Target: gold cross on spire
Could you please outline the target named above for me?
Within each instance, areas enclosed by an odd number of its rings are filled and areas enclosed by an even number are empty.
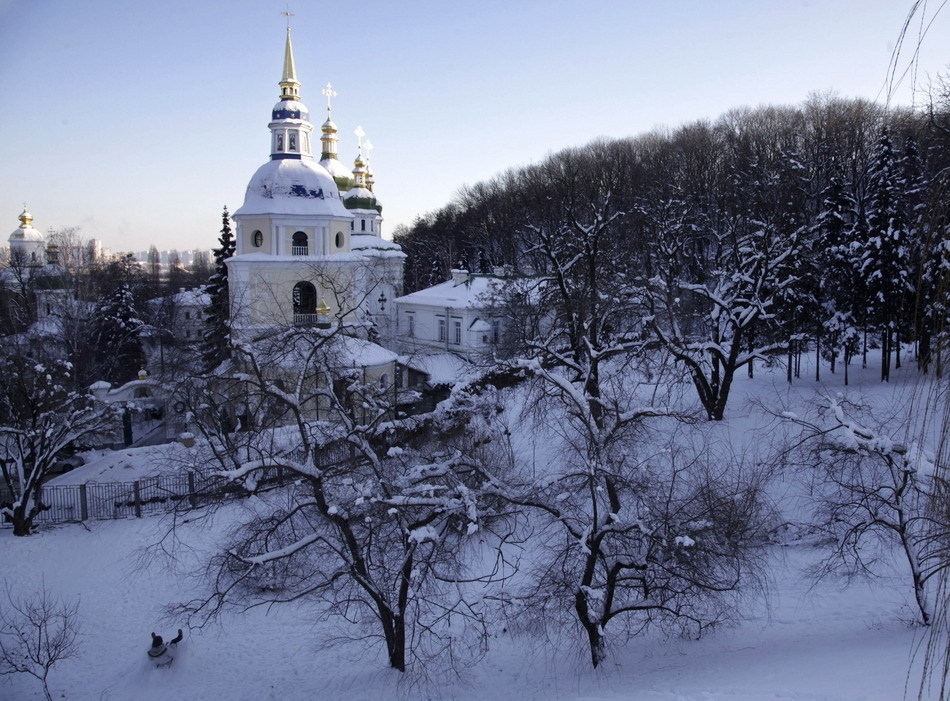
[[[321,91],[323,95],[327,97],[327,104],[328,114],[330,113],[331,105],[331,98],[337,96],[337,92],[333,89],[332,84],[328,82],[325,88]]]
[[[281,12],[281,14],[285,16],[287,20],[287,25],[288,31],[290,28],[290,18],[295,15],[289,9],[289,4],[285,10],[285,11]]]

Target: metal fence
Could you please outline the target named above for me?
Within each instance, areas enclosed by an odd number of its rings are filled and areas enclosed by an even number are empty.
[[[230,499],[247,496],[251,493],[242,486],[219,477],[206,477],[193,472],[173,474],[120,483],[89,483],[78,485],[44,485],[41,489],[40,498],[43,508],[33,519],[34,524],[49,524],[140,517],[170,512],[179,508],[190,509]],[[316,455],[315,464],[320,469],[354,463],[358,459],[353,446],[344,440],[323,447]],[[291,471],[280,468],[266,470],[257,483],[259,488],[279,486],[296,478]],[[13,503],[13,496],[0,484],[0,504]],[[304,457],[303,453],[289,456],[298,461]],[[10,526],[6,519],[0,519],[0,526]]]

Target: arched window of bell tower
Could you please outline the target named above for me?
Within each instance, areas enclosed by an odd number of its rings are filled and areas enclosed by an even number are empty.
[[[294,286],[292,294],[293,312],[295,325],[311,325],[316,323],[316,316],[317,296],[315,287],[312,283],[305,281],[301,281]]]
[[[309,255],[308,237],[306,233],[302,231],[296,231],[292,237],[292,255]]]

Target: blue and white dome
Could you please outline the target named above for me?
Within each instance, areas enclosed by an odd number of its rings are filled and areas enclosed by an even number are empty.
[[[293,119],[295,120],[308,121],[310,116],[308,109],[303,103],[297,100],[280,100],[274,107],[272,111],[272,120],[278,120]]]
[[[268,214],[307,214],[351,218],[341,199],[335,182],[329,172],[313,160],[301,159],[282,159],[268,161],[256,171],[248,185],[243,206],[233,214],[237,217]]]

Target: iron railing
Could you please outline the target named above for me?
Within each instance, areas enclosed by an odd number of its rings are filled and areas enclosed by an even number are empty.
[[[39,499],[44,508],[33,518],[33,524],[50,524],[138,517],[167,513],[181,508],[190,509],[231,499],[249,496],[250,492],[243,486],[218,477],[209,477],[190,471],[185,473],[171,474],[118,483],[89,483],[78,485],[43,485]],[[359,460],[353,445],[345,441],[338,441],[325,446],[315,454],[314,463],[320,469],[353,464]],[[265,471],[257,483],[258,489],[283,485],[297,478],[295,474],[282,468],[273,468]],[[12,504],[15,498],[4,485],[0,485],[0,505]],[[294,451],[288,455],[291,460],[300,461],[306,457],[303,451]],[[0,526],[11,526],[7,518],[0,518]]]

